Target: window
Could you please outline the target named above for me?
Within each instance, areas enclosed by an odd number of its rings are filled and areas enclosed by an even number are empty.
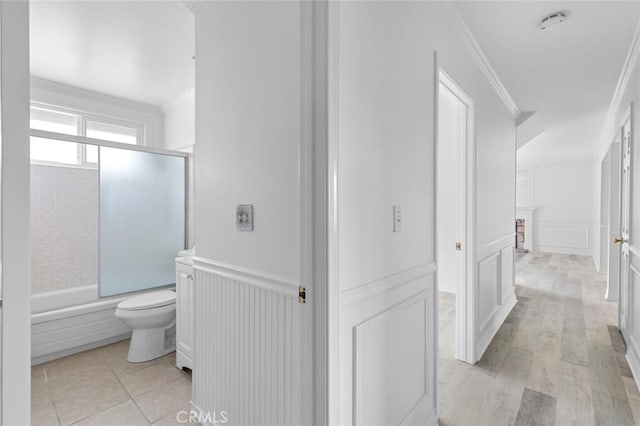
[[[136,128],[119,126],[102,122],[92,121],[86,121],[86,137],[117,142],[131,144],[138,144],[138,133]]]
[[[144,124],[131,123],[74,111],[68,111],[62,108],[32,103],[30,111],[30,127],[34,130],[78,136],[129,144],[141,144],[144,139]],[[66,165],[85,167],[96,167],[98,162],[98,147],[94,145],[61,141],[51,138],[31,137],[31,161],[38,163]]]
[[[73,135],[79,135],[80,116],[53,110],[50,110],[38,107],[31,107],[30,112],[30,128],[40,130]]]

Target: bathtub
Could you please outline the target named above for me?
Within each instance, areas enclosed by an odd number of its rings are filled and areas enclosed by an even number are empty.
[[[31,295],[32,312],[31,319],[32,365],[38,364],[129,338],[132,330],[114,315],[118,303],[127,298],[137,294],[164,289],[174,288],[174,285],[160,287],[139,292],[99,299],[97,285],[90,285],[76,288]]]

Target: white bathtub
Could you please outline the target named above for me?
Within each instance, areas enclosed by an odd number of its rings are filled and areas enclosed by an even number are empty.
[[[120,296],[98,299],[97,294],[97,285],[32,295],[31,335],[32,347],[32,366],[48,361],[125,339],[130,337],[131,329],[114,316],[117,303],[135,294],[158,290],[159,288]],[[169,286],[161,288],[171,288],[175,286]]]

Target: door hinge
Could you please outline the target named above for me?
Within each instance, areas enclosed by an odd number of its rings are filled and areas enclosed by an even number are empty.
[[[460,242],[456,242],[455,244],[455,248],[457,251],[461,251],[462,249],[462,243]]]
[[[306,288],[303,286],[299,286],[298,289],[299,303],[302,304],[306,304]]]

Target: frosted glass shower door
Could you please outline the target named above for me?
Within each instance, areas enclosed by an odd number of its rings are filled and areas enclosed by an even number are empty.
[[[185,172],[186,162],[184,157],[121,149],[101,146],[99,162],[100,188],[99,281],[99,292],[101,297],[131,292],[175,283],[175,258],[178,251],[185,249]]]

